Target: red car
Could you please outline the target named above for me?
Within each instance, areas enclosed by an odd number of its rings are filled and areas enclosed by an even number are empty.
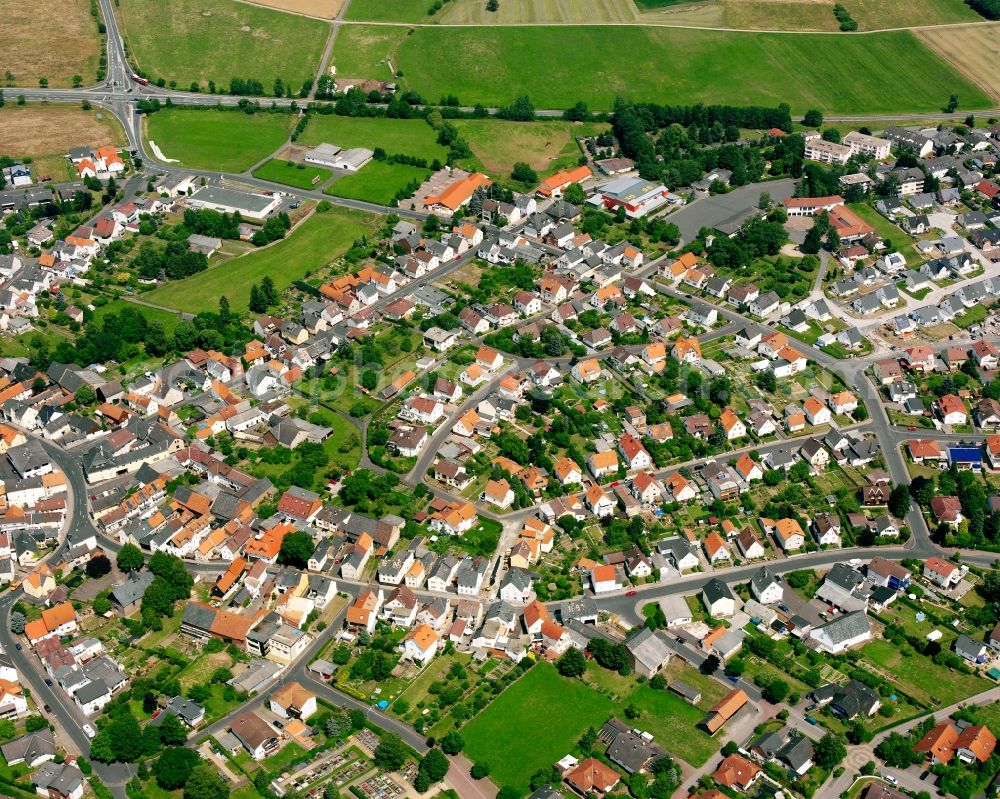
[[[915,426],[910,426],[907,428],[909,432],[913,432],[917,431],[917,427]]]
[[[626,596],[630,597],[635,596],[637,595],[637,591],[633,590],[627,592]]]

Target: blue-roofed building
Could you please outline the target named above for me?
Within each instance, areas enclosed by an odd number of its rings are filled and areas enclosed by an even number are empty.
[[[977,447],[949,447],[948,452],[949,464],[961,469],[981,470],[983,463],[983,457],[981,449]]]

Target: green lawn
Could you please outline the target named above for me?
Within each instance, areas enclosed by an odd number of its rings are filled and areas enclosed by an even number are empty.
[[[389,206],[396,197],[397,193],[404,189],[413,181],[423,182],[430,174],[430,170],[403,164],[391,164],[387,162],[373,160],[358,172],[344,176],[335,181],[325,190],[326,194],[339,197],[366,201]]]
[[[892,239],[893,249],[902,251],[904,247],[912,243],[914,239],[890,221],[871,206],[866,203],[857,203],[849,206],[858,216],[875,230],[878,235],[884,239]],[[909,262],[912,258],[916,259],[916,254],[903,252]]]
[[[314,189],[326,182],[333,174],[331,170],[306,164],[272,159],[253,171],[253,175],[258,178],[304,189]]]
[[[292,741],[287,744],[276,754],[264,760],[265,765],[271,772],[280,772],[285,768],[294,760],[306,754],[306,750],[300,745]]]
[[[454,120],[455,126],[467,141],[479,163],[474,166],[504,179],[508,177],[515,163],[526,162],[540,173],[545,174],[577,165],[582,152],[576,142],[576,137],[595,135],[608,129],[606,125],[549,120],[530,122],[513,122],[494,119],[482,120]]]
[[[643,711],[641,717],[633,722],[636,727],[652,734],[657,742],[669,752],[694,766],[702,766],[718,750],[722,739],[714,739],[697,726],[705,716],[705,712],[693,706],[666,690],[658,690],[643,684],[624,704],[634,704]]]
[[[232,77],[259,80],[269,96],[278,77],[297,94],[304,81],[315,78],[330,29],[329,23],[231,0],[123,0],[118,0],[119,16],[132,60],[153,80],[176,81],[177,87],[187,90],[193,82],[206,89],[212,80],[220,89],[227,88]]]
[[[611,716],[614,707],[610,700],[587,687],[584,683],[561,678],[551,665],[543,663],[533,668],[462,729],[462,734],[466,742],[465,753],[472,761],[489,763],[493,781],[499,785],[509,785],[524,793],[528,792],[528,780],[537,770],[550,766],[573,749],[581,734],[590,726],[598,728]]]
[[[429,163],[435,159],[444,162],[447,154],[446,148],[436,142],[437,134],[423,119],[395,119],[372,117],[345,117],[333,115],[324,115],[313,113],[308,124],[297,141],[310,147],[326,142],[345,148],[364,147],[373,150],[380,147],[388,154],[402,154],[426,159]]]
[[[985,690],[992,684],[974,675],[967,675],[937,665],[927,657],[915,654],[903,656],[896,645],[884,640],[877,640],[865,645],[860,651],[869,660],[896,677],[901,688],[918,700],[936,706],[946,706]]]
[[[204,110],[191,110],[174,108],[161,110],[147,117],[147,136],[156,143],[165,157],[176,160],[187,166],[227,172],[243,172],[273,152],[286,141],[293,122],[292,115],[261,113],[251,115],[236,111]]]
[[[962,98],[962,108],[971,110],[992,105],[986,93],[906,31],[857,36],[759,34],[663,28],[584,26],[493,28],[419,28],[414,30],[352,26],[340,30],[333,53],[340,73],[354,77],[388,78],[387,57],[403,75],[403,84],[430,99],[453,93],[465,104],[503,105],[526,93],[539,108],[565,108],[582,99],[595,108],[611,108],[616,97],[662,103],[723,103],[773,106],[786,101],[797,114],[814,107],[826,112],[873,113],[939,111],[953,92]]]
[[[262,280],[265,275],[270,275],[279,291],[310,272],[322,267],[345,252],[357,238],[365,232],[372,218],[360,213],[334,208],[327,212],[315,214],[279,243],[211,268],[186,279],[169,283],[145,295],[150,302],[192,313],[216,309],[220,295],[226,295],[234,309],[245,309],[248,303],[251,284]]]

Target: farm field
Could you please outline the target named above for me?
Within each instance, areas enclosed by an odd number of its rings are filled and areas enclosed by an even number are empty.
[[[473,762],[485,762],[491,766],[491,777],[498,785],[510,785],[526,793],[529,779],[538,769],[549,766],[571,750],[582,733],[590,726],[598,728],[611,716],[614,708],[612,701],[581,683],[561,677],[550,664],[542,663],[531,669],[461,730],[466,742],[465,753]]]
[[[389,22],[422,22],[431,20],[426,13],[432,1],[422,2],[415,0],[353,0],[345,13],[346,20]]]
[[[234,309],[246,309],[251,284],[270,274],[279,292],[307,273],[322,267],[346,251],[354,241],[365,232],[372,218],[363,214],[334,208],[325,213],[316,213],[281,241],[266,248],[226,262],[190,277],[158,288],[143,296],[149,302],[193,313],[216,308],[220,296],[226,295]]]
[[[444,163],[448,151],[436,142],[437,134],[423,119],[393,119],[312,114],[308,124],[297,142],[311,147],[325,142],[338,145],[343,148],[364,147],[373,150],[379,146],[389,154],[402,154],[423,158],[430,162],[437,159]]]
[[[195,82],[205,88],[210,80],[226,87],[232,77],[260,80],[269,94],[276,78],[281,78],[296,93],[305,80],[315,78],[330,27],[326,22],[231,0],[171,0],[167,10],[161,0],[120,0],[119,17],[133,62],[152,79],[162,78],[185,89]]]
[[[121,145],[125,143],[124,131],[114,117],[99,110],[84,111],[77,106],[35,105],[18,106],[7,103],[0,111],[0,155],[18,159],[27,157],[33,159],[32,173],[36,177],[46,173],[56,180],[77,179],[76,170],[71,168],[67,155],[69,148],[83,145],[95,147],[105,144]]]
[[[724,18],[726,26],[736,29],[832,31],[837,31],[839,24],[833,14],[833,2],[798,2],[786,0],[724,0]]]
[[[839,24],[833,13],[834,0],[819,2],[797,0],[724,0],[725,25],[735,29],[837,31]],[[911,26],[922,26],[966,22],[982,21],[981,17],[960,0],[852,0],[844,5],[858,23],[860,30],[880,30]]]
[[[504,0],[495,12],[486,11],[486,4],[477,0],[449,0],[433,19],[448,24],[476,24],[480,25],[528,23],[577,22],[595,23],[600,22],[635,22],[638,18],[638,10],[631,0],[570,0],[566,2],[559,0]]]
[[[183,110],[174,108],[161,110],[146,118],[147,138],[155,142],[166,158],[175,159],[187,166],[229,172],[242,172],[273,152],[287,139],[293,120],[290,115],[261,113],[252,115],[230,111],[208,110]]]
[[[314,189],[329,179],[332,175],[332,170],[312,165],[272,159],[253,171],[253,175],[258,178],[304,189]]]
[[[14,74],[13,85],[24,87],[37,86],[40,78],[47,78],[51,88],[73,86],[73,75],[80,75],[84,86],[95,84],[100,52],[100,38],[96,20],[91,16],[89,0],[40,0],[32,5],[28,14],[23,3],[12,0],[0,0],[0,39],[3,43],[2,72]],[[44,42],[40,41],[39,20],[44,20]]]
[[[882,669],[889,677],[897,680],[901,688],[919,701],[935,707],[943,707],[985,690],[991,683],[976,676],[963,674],[935,664],[928,658],[914,654],[905,657],[896,645],[884,640],[876,640],[864,646],[860,651],[862,655]]]
[[[397,193],[414,180],[422,182],[431,174],[429,170],[402,164],[393,164],[374,160],[357,173],[347,175],[337,180],[324,191],[331,196],[368,201],[382,205],[389,205],[395,198]]]
[[[453,123],[468,143],[485,172],[507,178],[515,162],[526,161],[538,172],[548,172],[575,165],[582,152],[574,139],[578,136],[594,135],[607,127],[599,124],[585,124],[560,121],[515,122],[492,120],[454,120]]]
[[[919,31],[916,35],[939,56],[954,65],[958,70],[995,97],[1000,96],[1000,48],[997,44],[997,38],[1000,33],[1000,23],[989,23],[972,26]],[[959,92],[960,108],[964,107],[964,99]]]
[[[539,108],[565,108],[582,99],[595,108],[610,108],[616,97],[670,103],[790,104],[795,114],[816,106],[826,112],[875,113],[938,111],[953,93],[958,95],[963,111],[992,105],[986,94],[945,61],[937,58],[909,31],[854,37],[815,35],[751,34],[629,26],[610,28],[597,26],[491,28],[418,28],[409,36],[404,29],[344,28],[333,49],[340,72],[357,77],[385,77],[389,70],[379,63],[390,55],[395,68],[404,72],[406,85],[429,98],[453,93],[465,104],[507,105],[519,93],[527,94]],[[623,48],[635,57],[626,65],[616,56]],[[443,63],[437,54],[446,51],[453,56]],[[640,83],[631,79],[636,73],[646,76]],[[841,74],[841,80],[829,81],[830,74]],[[607,48],[609,38],[617,43],[617,48]]]
[[[260,6],[286,12],[325,19],[332,19],[336,17],[343,5],[344,0],[244,0]]]

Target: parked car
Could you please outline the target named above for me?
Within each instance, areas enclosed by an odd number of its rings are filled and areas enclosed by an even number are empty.
[[[898,779],[892,775],[887,773],[883,773],[882,777],[885,781],[894,786],[898,786]]]
[[[95,738],[97,733],[93,727],[88,723],[87,723],[82,726],[82,730],[89,739]]]
[[[15,643],[15,646],[16,650],[21,651],[22,649],[22,644],[18,642],[19,643]]]

